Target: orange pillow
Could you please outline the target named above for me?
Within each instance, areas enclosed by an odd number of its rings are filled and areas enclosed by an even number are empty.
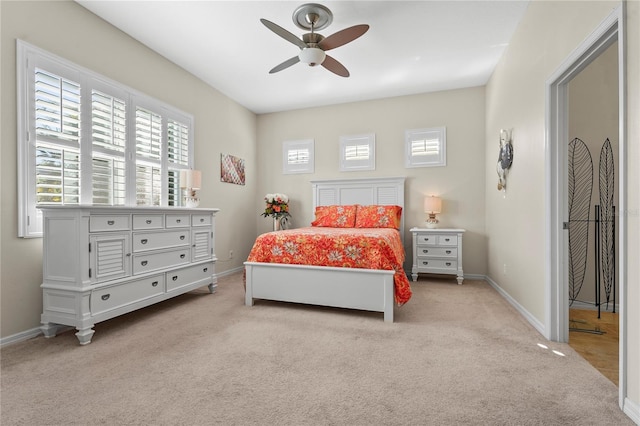
[[[334,227],[343,228],[354,227],[356,216],[356,205],[347,205],[343,206],[337,205],[332,205],[328,206],[316,206],[315,219],[311,224],[312,226],[325,227]]]
[[[395,205],[370,205],[366,206],[358,206],[356,216],[355,228],[392,228],[399,229],[401,221],[402,207]]]

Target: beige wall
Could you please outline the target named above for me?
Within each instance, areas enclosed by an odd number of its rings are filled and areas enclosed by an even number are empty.
[[[296,227],[308,226],[313,218],[311,180],[334,178],[355,178],[373,176],[405,176],[405,243],[408,258],[404,268],[411,270],[411,235],[408,231],[410,227],[424,225],[423,201],[424,195],[437,194],[443,198],[443,213],[439,215],[440,227],[459,227],[467,230],[463,240],[463,265],[465,274],[486,274],[486,241],[484,229],[484,126],[484,87],[465,89],[384,99],[262,115],[258,116],[259,194],[278,192],[287,194],[291,200],[291,211]],[[447,140],[447,167],[404,168],[404,133],[406,129],[427,128],[445,125]],[[339,136],[354,135],[374,132],[376,139],[376,170],[364,172],[339,172]],[[315,174],[282,175],[282,144],[285,140],[311,139],[315,140]],[[257,217],[258,230],[266,231],[270,228],[270,221]]]
[[[16,2],[1,1],[0,5],[1,15],[1,78],[2,104],[0,152],[1,165],[0,178],[3,182],[16,182],[17,171],[16,122],[16,38],[21,39],[195,115],[195,167],[203,171],[203,189],[199,191],[202,207],[217,207],[222,209],[217,218],[216,253],[220,259],[217,265],[217,273],[241,267],[243,259],[240,254],[248,251],[255,237],[256,149],[256,116],[212,88],[116,29],[74,2],[68,1]],[[0,273],[1,313],[1,336],[5,337],[38,327],[43,303],[39,285],[42,281],[41,265],[42,239],[21,239],[17,237],[17,186],[12,184],[1,187],[0,248],[2,269]],[[247,185],[239,186],[220,182],[220,153],[234,154],[246,160]],[[233,260],[227,260],[229,249],[236,253]]]
[[[505,53],[486,88],[487,103],[486,138],[486,176],[493,176],[497,149],[494,142],[501,127],[513,127],[515,158],[509,177],[507,195],[490,189],[487,194],[488,275],[542,324],[545,320],[545,180],[545,82],[576,47],[577,48],[620,3],[616,1],[596,1],[574,2],[533,0],[530,4]],[[637,261],[640,257],[640,244],[638,195],[639,170],[637,166],[639,157],[638,111],[639,39],[638,33],[639,19],[638,1],[628,2],[627,38],[628,114],[628,209],[626,213],[629,229],[623,236],[628,242],[628,262],[626,270],[628,307],[627,389],[629,397],[638,410],[640,398],[639,349],[638,314],[640,278]],[[502,271],[505,263],[509,265],[507,275]]]
[[[580,138],[588,148],[592,159],[593,180],[591,201],[590,220],[595,220],[594,205],[601,205],[599,188],[600,186],[599,171],[601,150],[606,138],[610,140],[614,158],[614,179],[616,186],[614,193],[614,206],[619,210],[619,202],[617,186],[619,182],[619,159],[618,68],[618,42],[611,46],[569,82],[569,140]],[[589,227],[586,270],[585,278],[576,300],[596,304],[595,286],[595,222],[590,222]],[[615,276],[615,287],[616,303],[619,303],[619,289],[618,284],[619,272],[616,267]],[[607,308],[603,281],[600,283],[602,310]],[[610,302],[607,309],[611,310],[613,306],[613,289]],[[574,306],[584,306],[577,302]],[[619,227],[617,220],[615,225]]]

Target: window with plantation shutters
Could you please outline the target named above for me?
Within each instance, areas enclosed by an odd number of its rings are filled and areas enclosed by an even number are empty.
[[[314,173],[314,139],[309,140],[291,141],[283,142],[283,174]]]
[[[59,205],[86,204],[116,206],[154,205],[165,206],[181,206],[179,177],[180,170],[193,168],[193,117],[166,104],[22,41],[17,40],[18,75],[18,155],[19,237],[36,237],[42,235],[42,218],[37,205]]]
[[[437,128],[405,130],[405,164],[406,168],[417,167],[446,166],[446,132],[444,127]]]
[[[344,136],[340,137],[340,171],[350,171],[375,170],[375,134],[364,134],[366,135]]]

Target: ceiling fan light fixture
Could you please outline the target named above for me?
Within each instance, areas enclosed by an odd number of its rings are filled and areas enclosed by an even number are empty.
[[[325,59],[326,55],[322,49],[315,47],[309,47],[302,49],[299,55],[300,61],[310,66],[314,66],[322,64]]]

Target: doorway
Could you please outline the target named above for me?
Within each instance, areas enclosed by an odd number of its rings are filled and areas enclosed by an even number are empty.
[[[546,233],[547,243],[546,277],[547,299],[545,321],[545,334],[548,339],[567,343],[569,339],[569,250],[568,233],[565,227],[568,220],[568,154],[567,143],[570,137],[569,128],[569,83],[611,46],[617,43],[618,57],[617,66],[618,82],[618,115],[617,138],[619,142],[619,153],[617,161],[619,179],[617,184],[619,199],[618,211],[626,211],[625,191],[627,178],[626,173],[626,144],[624,131],[626,124],[624,84],[624,54],[623,5],[616,8],[584,42],[562,63],[554,74],[548,79],[546,87],[546,109],[547,153],[546,157],[547,183],[546,191],[547,207]],[[616,250],[619,290],[619,403],[621,407],[626,395],[626,385],[625,381],[626,365],[625,297],[626,244],[624,238],[619,238],[616,243]],[[624,215],[618,215],[617,234],[624,237],[626,231],[626,221]]]

